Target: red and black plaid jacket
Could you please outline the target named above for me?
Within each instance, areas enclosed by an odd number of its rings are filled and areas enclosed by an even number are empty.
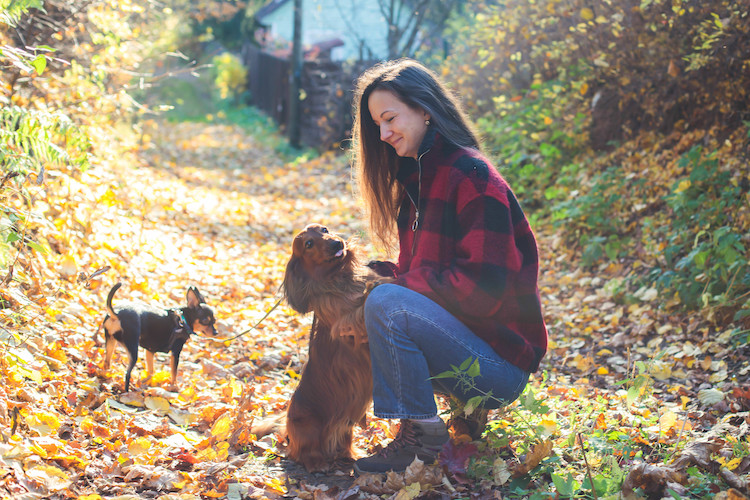
[[[398,220],[400,251],[396,272],[397,283],[426,296],[445,308],[490,345],[501,357],[528,372],[536,372],[547,349],[547,330],[543,318],[537,282],[538,274],[538,253],[534,235],[510,187],[488,160],[475,151],[451,146],[433,131],[427,133],[420,150],[419,161],[409,158],[403,159],[397,178],[414,201],[406,194],[401,205]],[[417,231],[412,230],[416,212],[414,203],[418,203],[420,213]],[[420,190],[419,173],[420,163],[422,172]]]

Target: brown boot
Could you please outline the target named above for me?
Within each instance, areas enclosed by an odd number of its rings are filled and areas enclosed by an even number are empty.
[[[391,471],[402,472],[417,458],[426,463],[431,463],[435,462],[443,446],[450,438],[444,421],[431,422],[403,419],[398,433],[394,440],[377,454],[355,461],[354,468],[359,473],[380,473]]]

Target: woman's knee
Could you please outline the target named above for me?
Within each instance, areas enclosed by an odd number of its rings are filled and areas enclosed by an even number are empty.
[[[376,287],[369,293],[365,302],[365,321],[367,322],[375,318],[383,318],[387,313],[389,306],[395,303],[395,297],[398,293],[398,289],[403,288],[399,286],[391,284],[381,284]]]

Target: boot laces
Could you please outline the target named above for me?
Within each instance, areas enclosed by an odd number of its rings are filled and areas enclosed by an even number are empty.
[[[404,448],[411,446],[421,446],[420,440],[418,439],[420,434],[417,428],[411,420],[403,419],[401,421],[400,428],[396,436],[379,454],[384,457],[395,453]]]

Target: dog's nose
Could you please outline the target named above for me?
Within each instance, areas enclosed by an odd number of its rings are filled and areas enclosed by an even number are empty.
[[[333,240],[331,243],[331,248],[333,252],[338,252],[338,251],[343,249],[344,247],[344,242],[340,240]]]

